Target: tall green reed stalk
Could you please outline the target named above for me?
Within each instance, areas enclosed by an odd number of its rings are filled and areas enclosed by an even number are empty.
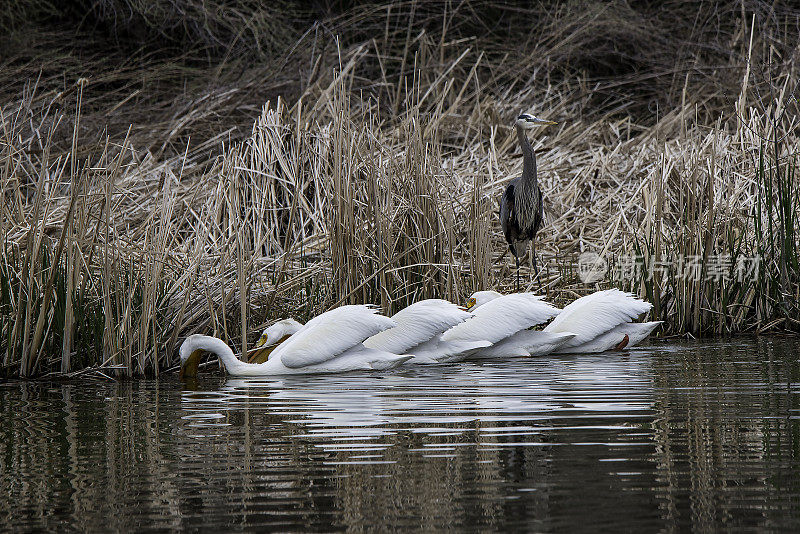
[[[787,321],[791,330],[800,328],[800,266],[798,262],[798,210],[800,206],[800,188],[797,183],[795,154],[782,152],[780,140],[769,141],[765,139],[759,147],[756,172],[758,186],[753,221],[754,230],[753,247],[761,259],[761,273],[757,280],[756,318],[761,325],[768,322]]]
[[[749,186],[736,191],[732,183],[733,172],[729,166],[717,160],[722,151],[715,140],[699,151],[685,150],[682,170],[662,166],[644,192],[647,213],[642,232],[634,236],[632,248],[642,267],[636,278],[629,282],[632,289],[640,292],[655,304],[654,316],[666,321],[666,333],[687,333],[697,336],[751,331],[762,332],[777,328],[794,331],[800,327],[800,273],[797,250],[800,225],[797,214],[800,203],[794,154],[760,133],[750,139],[759,143],[751,165],[743,166],[740,172],[750,174]],[[692,261],[691,276],[686,276],[687,261]],[[673,230],[664,231],[668,224]]]
[[[44,134],[40,159],[20,157],[32,149],[19,134],[25,125],[14,118],[4,121],[5,133],[2,154],[2,167],[15,170],[4,175],[3,189],[18,199],[33,195],[32,206],[17,205],[3,229],[0,263],[0,348],[3,375],[32,376],[52,372],[66,373],[86,367],[99,367],[120,375],[156,373],[163,364],[162,346],[171,320],[168,312],[172,289],[163,276],[172,242],[174,197],[166,187],[157,195],[160,209],[151,215],[152,220],[140,247],[131,247],[122,236],[126,230],[117,226],[115,211],[121,197],[115,194],[115,184],[124,179],[128,145],[124,141],[112,154],[110,142],[106,142],[102,150],[79,159],[78,151],[83,81],[78,84],[72,149],[68,154],[52,158],[54,139]],[[40,118],[45,125],[64,119],[45,116]],[[9,240],[11,232],[22,238]]]

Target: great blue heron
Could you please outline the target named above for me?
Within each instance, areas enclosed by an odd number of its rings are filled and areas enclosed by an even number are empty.
[[[515,256],[517,271],[517,290],[519,290],[519,275],[520,257],[524,255],[529,243],[535,238],[543,220],[543,203],[542,194],[538,184],[535,153],[525,132],[538,126],[553,125],[558,123],[526,114],[520,114],[516,122],[516,126],[519,144],[523,154],[523,174],[511,180],[500,200],[500,220],[503,231],[511,252]],[[538,275],[534,243],[533,252],[533,263],[535,276]]]

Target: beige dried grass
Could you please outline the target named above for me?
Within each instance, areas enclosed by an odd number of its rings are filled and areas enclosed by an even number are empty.
[[[117,72],[124,88],[105,109],[91,84],[65,88],[60,94],[42,93],[34,83],[1,106],[0,189],[3,194],[0,275],[0,332],[4,374],[28,375],[103,366],[118,374],[154,374],[171,364],[179,338],[194,332],[211,332],[243,350],[266,322],[290,315],[303,320],[342,303],[371,302],[390,313],[422,298],[441,297],[458,301],[478,289],[514,290],[514,276],[496,215],[497,201],[508,179],[522,172],[512,121],[519,111],[532,111],[562,123],[534,136],[548,219],[539,236],[543,292],[559,304],[604,285],[582,285],[573,265],[581,252],[596,252],[612,259],[638,252],[645,260],[731,252],[731,238],[742,244],[734,253],[760,252],[753,214],[765,199],[756,160],[769,113],[757,107],[746,80],[730,107],[718,107],[728,96],[702,82],[704,71],[687,66],[677,90],[681,103],[652,119],[624,113],[636,98],[646,98],[653,82],[640,72],[618,79],[554,76],[558,69],[545,70],[546,46],[511,70],[521,55],[498,63],[498,51],[431,33],[409,31],[411,21],[364,11],[367,26],[381,20],[378,37],[334,50],[311,49],[311,70],[297,99],[272,98],[259,111],[244,107],[255,119],[248,135],[208,126],[256,85],[251,71],[236,86],[218,87],[157,113],[146,126],[128,126],[114,136],[80,128],[135,105],[139,89],[126,85],[131,73]],[[749,287],[734,283],[690,282],[670,276],[620,282],[655,302],[655,315],[667,321],[667,332],[703,334],[792,326],[776,295],[798,290],[795,279]],[[576,25],[547,37],[568,73],[585,41],[570,36],[581,28]],[[771,53],[771,42],[741,28],[731,37],[750,58]],[[624,95],[595,110],[597,93]],[[782,144],[783,157],[797,152],[794,132]],[[537,290],[529,264],[522,267],[527,289]],[[797,84],[797,71],[790,68],[780,87]],[[589,19],[609,24],[609,12],[599,9]],[[72,101],[79,112],[61,111],[53,104]],[[286,71],[279,71],[263,85],[279,84]],[[749,68],[730,59],[730,72]],[[638,87],[643,94],[625,93],[625,87]],[[191,131],[203,132],[195,142],[188,138]],[[785,106],[787,91],[773,103]],[[568,14],[554,13],[553,24]],[[775,216],[762,214],[765,225]],[[416,16],[431,16],[421,7]]]

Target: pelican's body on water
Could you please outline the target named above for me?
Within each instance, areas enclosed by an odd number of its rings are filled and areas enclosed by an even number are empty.
[[[466,358],[478,350],[490,346],[492,342],[482,339],[460,340],[450,341],[442,339],[442,335],[451,328],[471,318],[472,314],[452,303],[442,299],[427,299],[413,304],[396,313],[391,317],[398,325],[371,337],[364,342],[365,346],[392,352],[409,353],[415,355],[408,363],[436,363]]]
[[[539,330],[531,330],[525,329],[479,352],[479,357],[492,358],[504,358],[518,356],[542,356],[557,351],[576,335],[571,333],[550,333]]]
[[[450,329],[441,336],[443,340],[451,342],[459,341],[464,342],[479,340],[489,341],[492,345],[471,353],[470,357],[506,357],[539,354],[548,346],[559,342],[561,336],[550,336],[539,343],[527,333],[527,329],[546,322],[558,314],[559,310],[533,293],[519,293],[504,295],[494,291],[481,291],[473,294],[466,307],[473,312],[473,317]]]
[[[292,374],[333,373],[357,370],[381,370],[395,367],[410,359],[411,355],[400,355],[365,347],[362,342],[369,337],[396,325],[392,319],[378,314],[372,307],[357,305],[341,307],[319,315],[297,330],[270,354],[269,359],[262,363],[247,363],[238,359],[228,345],[221,340],[210,336],[196,335],[189,336],[182,344],[180,350],[182,377],[195,375],[201,352],[206,351],[215,354],[223,364],[229,375],[236,376],[263,376]]]
[[[577,335],[555,351],[563,353],[586,353],[601,352],[615,348],[630,347],[645,339],[661,322],[632,323],[632,321],[652,308],[651,304],[617,289],[610,289],[593,293],[577,299],[565,307],[561,312],[543,331],[550,333],[572,333]]]

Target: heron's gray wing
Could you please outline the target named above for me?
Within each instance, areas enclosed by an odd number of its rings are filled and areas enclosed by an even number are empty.
[[[534,238],[543,224],[544,220],[543,203],[543,195],[538,185],[535,188],[535,193],[537,198],[536,209],[536,213],[534,219],[532,233]]]
[[[537,184],[528,184],[525,188],[519,187],[515,187],[515,209],[512,215],[517,228],[516,230],[518,235],[515,239],[522,240],[530,240],[534,238],[536,233],[541,225],[542,213],[542,204],[541,191]]]
[[[510,182],[501,198],[500,207],[500,220],[502,229],[507,243],[511,244],[516,238],[514,230],[516,224],[513,220],[515,204],[514,188],[518,178]]]

